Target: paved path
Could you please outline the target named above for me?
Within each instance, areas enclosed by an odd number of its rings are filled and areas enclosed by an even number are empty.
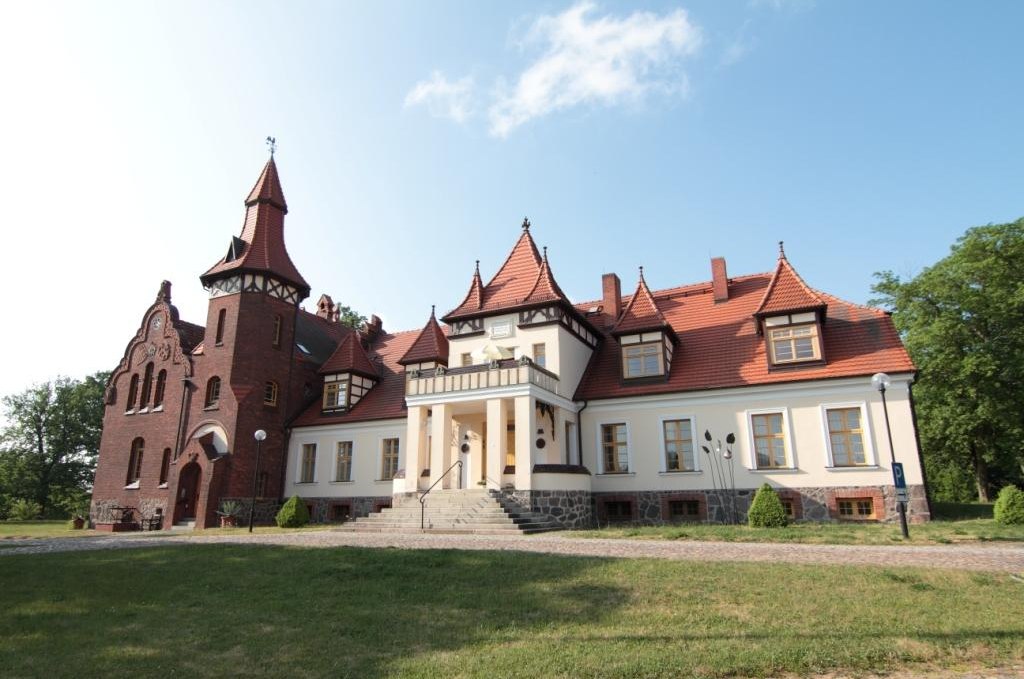
[[[533,536],[509,536],[351,533],[326,530],[313,532],[218,535],[186,534],[165,534],[158,536],[138,534],[0,541],[0,556],[20,554],[203,544],[259,544],[319,548],[351,546],[377,548],[494,550],[589,556],[711,561],[780,562],[811,564],[909,566],[960,569],[1024,574],[1024,546],[983,545],[939,546],[866,546],[753,543],[576,538],[556,533]]]

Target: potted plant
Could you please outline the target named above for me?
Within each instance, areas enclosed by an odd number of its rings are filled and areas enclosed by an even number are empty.
[[[82,503],[74,508],[72,512],[72,526],[74,530],[80,530],[84,528],[88,520],[89,514],[89,503]]]
[[[243,512],[243,506],[239,501],[229,500],[221,503],[221,509],[216,512],[220,517],[220,525],[222,528],[237,527],[238,517]]]

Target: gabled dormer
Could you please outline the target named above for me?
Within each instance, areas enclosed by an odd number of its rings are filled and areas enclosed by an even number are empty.
[[[319,372],[324,378],[322,408],[323,412],[344,412],[355,407],[362,398],[380,379],[378,369],[368,357],[357,332],[350,332],[340,344],[328,360],[324,363]]]
[[[436,319],[434,306],[432,306],[431,314],[426,324],[408,350],[397,363],[405,366],[407,372],[431,370],[441,367],[447,367],[448,362],[449,346],[448,340]]]
[[[782,242],[780,242],[777,267],[757,309],[754,314],[758,325],[758,331],[765,336],[767,357],[770,368],[797,367],[803,365],[819,365],[825,362],[825,349],[823,341],[822,326],[826,318],[827,304],[819,295],[804,282],[786,258]]]
[[[621,349],[621,375],[624,380],[650,379],[655,380],[666,379],[670,372],[672,360],[678,337],[658,307],[655,299],[644,279],[643,267],[640,267],[639,279],[636,291],[612,328],[611,334],[618,339]]]

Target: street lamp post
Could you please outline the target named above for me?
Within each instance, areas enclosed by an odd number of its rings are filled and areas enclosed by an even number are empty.
[[[882,401],[888,440],[893,468],[895,470],[896,461],[886,400],[886,390],[891,384],[891,379],[886,373],[877,373],[872,376],[872,385],[880,392]],[[909,533],[906,514],[906,503],[897,499],[897,505],[900,517],[901,529],[902,535],[904,539],[909,539]]]
[[[248,530],[251,534],[253,530],[254,512],[259,474],[261,447],[262,442],[266,439],[267,434],[264,430],[260,429],[254,432],[254,438],[256,442],[256,461],[253,480],[252,491],[248,521]]]

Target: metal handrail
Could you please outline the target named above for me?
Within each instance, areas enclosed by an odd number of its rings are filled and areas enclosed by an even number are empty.
[[[462,480],[461,471],[463,464],[462,460],[458,460],[441,474],[439,478],[425,491],[420,495],[419,500],[421,507],[421,530],[424,530],[425,526],[425,498],[434,488],[437,484],[441,482],[450,471],[456,467],[459,467],[460,471],[458,478],[458,487],[461,491],[462,485]]]

